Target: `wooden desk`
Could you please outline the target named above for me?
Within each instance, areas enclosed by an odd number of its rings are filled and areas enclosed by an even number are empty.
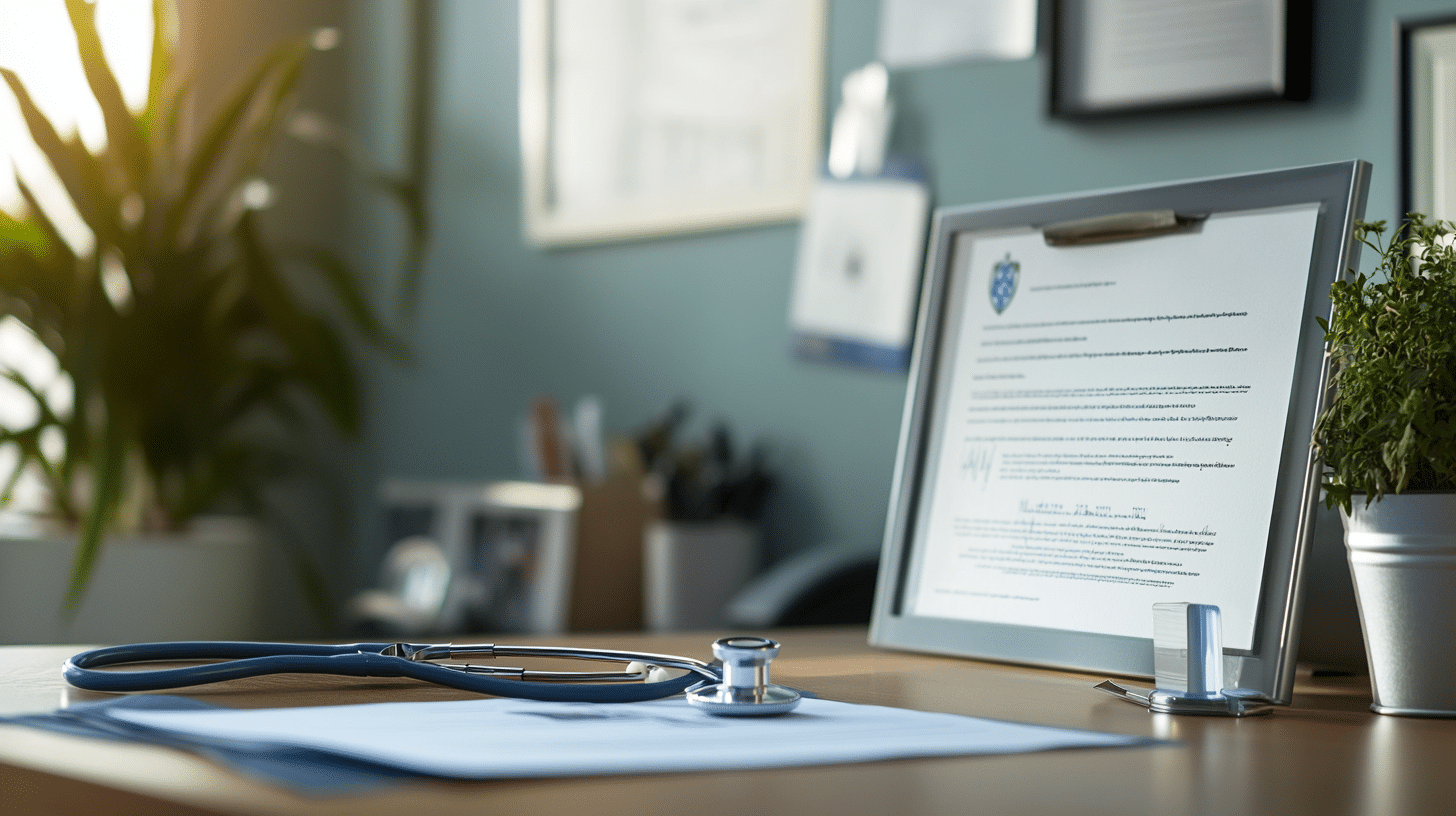
[[[406,814],[453,812],[512,814],[635,813],[955,814],[959,813],[1094,814],[1423,814],[1456,812],[1456,722],[1372,715],[1365,678],[1326,680],[1302,676],[1293,706],[1266,717],[1239,720],[1157,716],[1091,689],[1099,677],[870,650],[863,629],[775,632],[785,648],[773,671],[776,681],[808,689],[826,698],[1176,739],[1180,745],[1154,748],[1075,750],[1025,755],[914,760],[764,771],[492,782],[418,781],[357,797],[314,799],[252,782],[197,757],[169,749],[86,740],[7,726],[0,729],[0,811],[11,816],[28,813]],[[236,708],[459,698],[463,694],[406,681],[290,676],[235,682],[195,690],[193,696]],[[67,688],[57,667],[76,647],[0,647],[0,713],[38,712],[103,696]],[[571,636],[572,642],[702,656],[712,635]]]

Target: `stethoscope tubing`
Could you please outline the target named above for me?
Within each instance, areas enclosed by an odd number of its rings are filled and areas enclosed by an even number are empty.
[[[362,677],[407,677],[467,691],[498,696],[557,702],[639,702],[677,695],[704,680],[693,673],[661,682],[620,684],[549,683],[467,673],[449,667],[379,653],[391,644],[363,643],[337,645],[222,642],[139,643],[95,649],[75,655],[62,666],[63,679],[77,688],[105,692],[133,692],[172,689],[273,674],[322,674]],[[200,660],[206,659],[225,661],[183,668],[129,671],[99,671],[99,667],[138,662]]]

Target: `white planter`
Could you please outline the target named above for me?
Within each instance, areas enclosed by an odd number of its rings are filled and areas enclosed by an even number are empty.
[[[1346,541],[1370,668],[1374,709],[1377,713],[1447,717],[1456,716],[1456,560],[1456,493],[1391,494],[1365,508],[1362,495],[1354,498],[1351,515],[1345,517]]]
[[[745,585],[757,566],[760,546],[759,531],[755,526],[737,521],[687,522],[657,521],[649,525],[645,535],[643,572],[645,622],[650,631],[718,630],[727,625],[724,610],[737,591]]]
[[[256,527],[242,518],[201,518],[187,534],[109,538],[104,545],[86,593],[74,618],[67,622],[61,612],[75,551],[74,539],[53,535],[22,536],[0,533],[0,644],[57,643],[120,643],[171,640],[244,640],[257,638],[260,587],[262,538]]]

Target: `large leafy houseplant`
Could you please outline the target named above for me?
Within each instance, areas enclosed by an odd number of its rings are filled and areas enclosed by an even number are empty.
[[[1340,505],[1349,513],[1352,497],[1363,493],[1366,506],[1387,494],[1415,491],[1456,491],[1456,250],[1452,244],[1454,225],[1412,212],[1403,227],[1385,241],[1386,222],[1357,223],[1356,238],[1379,254],[1376,273],[1334,283],[1331,290],[1332,310],[1330,321],[1321,320],[1332,365],[1332,399],[1317,421],[1312,441],[1325,466],[1324,484],[1328,506]]]
[[[36,403],[34,424],[0,429],[0,444],[15,445],[20,457],[1,498],[7,500],[23,469],[41,474],[55,516],[75,527],[79,542],[66,603],[73,609],[85,587],[106,534],[126,522],[148,530],[180,530],[197,514],[223,505],[264,516],[268,484],[303,467],[297,439],[320,414],[346,435],[359,428],[360,408],[350,337],[397,351],[395,337],[374,314],[355,274],[336,255],[319,248],[276,246],[264,237],[256,207],[265,157],[278,137],[288,130],[298,81],[311,47],[307,37],[281,43],[264,56],[190,136],[190,81],[174,62],[167,3],[154,0],[154,42],[147,97],[142,110],[129,110],[103,55],[91,6],[82,0],[66,0],[86,78],[105,119],[106,145],[94,151],[51,125],[13,71],[0,69],[30,131],[95,240],[95,250],[82,256],[69,247],[28,186],[16,178],[27,208],[17,216],[0,213],[0,312],[19,320],[50,350],[71,387],[64,399],[12,369],[3,373]],[[420,200],[412,184],[375,173],[372,178],[402,201],[415,231],[404,279],[409,290],[418,271]],[[293,556],[316,603],[322,600],[316,572],[296,540]]]

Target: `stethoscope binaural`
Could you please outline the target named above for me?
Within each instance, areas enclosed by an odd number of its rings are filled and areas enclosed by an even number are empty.
[[[727,716],[760,716],[789,712],[801,701],[798,692],[769,683],[769,663],[779,653],[779,643],[765,638],[740,636],[718,639],[712,646],[722,668],[693,658],[632,651],[532,645],[367,643],[324,645],[236,642],[145,643],[101,648],[76,654],[63,665],[63,678],[73,686],[93,691],[126,692],[162,690],[278,673],[302,673],[370,677],[409,677],[459,689],[499,696],[563,702],[636,702],[659,699],[686,692],[689,703],[709,713]],[[559,658],[626,663],[625,670],[601,672],[539,671],[510,667],[437,662],[451,660],[490,659],[497,657]],[[221,661],[180,668],[107,672],[100,668],[148,662],[196,660]]]

